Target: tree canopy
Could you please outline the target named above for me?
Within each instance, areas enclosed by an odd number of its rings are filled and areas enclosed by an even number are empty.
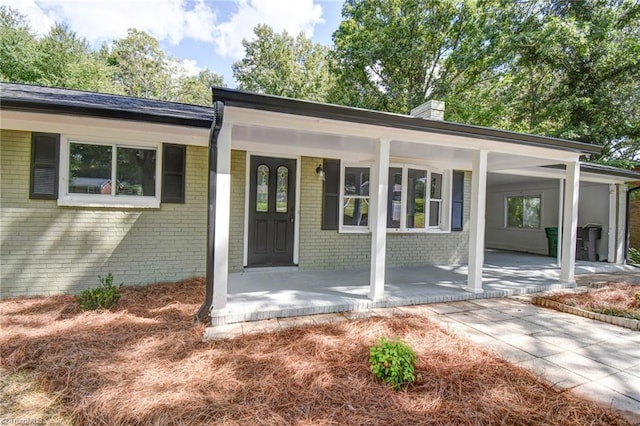
[[[245,58],[233,64],[233,73],[240,89],[256,92],[319,101],[327,101],[331,77],[328,64],[329,48],[313,42],[302,33],[294,38],[285,31],[279,34],[274,32],[269,26],[259,25],[254,29],[255,39],[250,41],[244,39]]]
[[[0,80],[118,94],[206,105],[211,105],[211,85],[224,86],[223,77],[205,68],[196,76],[187,75],[178,60],[165,54],[156,39],[143,31],[130,28],[125,38],[115,40],[111,46],[104,46],[94,51],[87,41],[62,24],[55,24],[46,35],[38,37],[30,27],[26,17],[10,7],[0,6]]]
[[[231,67],[239,88],[243,90],[393,112],[404,113],[431,99],[446,101],[446,120],[570,139],[603,145],[602,155],[591,160],[628,167],[640,161],[640,4],[636,0],[389,0],[345,0],[341,23],[333,35],[333,47],[313,43],[305,34],[278,33],[265,24],[256,26],[253,39],[243,41],[246,56]],[[2,80],[123,94],[190,103],[211,105],[211,85],[225,85],[221,76],[206,68],[195,75],[188,75],[178,60],[164,53],[155,37],[132,28],[126,36],[96,50],[64,25],[56,24],[46,35],[36,36],[26,18],[10,7],[0,6],[0,76]]]

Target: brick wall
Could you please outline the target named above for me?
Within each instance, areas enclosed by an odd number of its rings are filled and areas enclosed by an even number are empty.
[[[352,234],[321,230],[322,194],[322,181],[317,177],[315,169],[323,160],[319,158],[303,157],[301,181],[304,189],[301,193],[300,217],[300,248],[299,265],[301,269],[319,269],[368,267],[370,263],[370,234]],[[465,173],[464,209],[464,231],[438,234],[388,234],[387,239],[387,265],[402,266],[426,264],[451,264],[468,262],[468,233],[470,210],[470,173]]]
[[[230,220],[229,245],[229,273],[238,272],[243,270],[244,230],[245,189],[246,175],[246,151],[242,151],[232,150],[231,161],[231,197]]]
[[[99,284],[97,276],[112,272],[117,283],[135,284],[177,279],[205,275],[207,195],[207,148],[191,146],[187,147],[186,204],[162,204],[159,209],[126,209],[59,207],[54,200],[29,200],[30,133],[6,130],[0,132],[0,188],[2,200],[0,223],[1,247],[0,296],[47,294],[76,292]]]

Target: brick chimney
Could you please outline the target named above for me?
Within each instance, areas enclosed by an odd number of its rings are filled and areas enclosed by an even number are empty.
[[[432,100],[427,101],[427,102],[412,109],[410,113],[413,116],[425,119],[443,121],[444,117],[445,103],[442,101]]]

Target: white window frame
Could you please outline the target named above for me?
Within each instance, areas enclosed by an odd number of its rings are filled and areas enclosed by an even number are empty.
[[[443,170],[423,165],[403,163],[390,163],[390,168],[402,168],[402,174],[401,215],[399,228],[387,228],[387,233],[446,233],[451,232],[451,190],[452,186],[451,182],[452,170]],[[425,171],[427,180],[425,190],[425,228],[408,228],[406,222],[406,216],[408,208],[408,169]],[[440,223],[436,226],[429,226],[430,214],[431,193],[430,189],[432,173],[442,174],[442,183],[440,203]]]
[[[345,182],[346,168],[369,168],[369,196],[351,196],[346,198],[352,198],[367,199],[369,202],[369,209],[371,206],[371,200],[372,196],[371,192],[372,188],[371,184],[372,170],[373,162],[349,162],[341,161],[340,184],[339,211],[339,232],[344,233],[370,233],[371,219],[369,216],[367,219],[367,226],[344,225],[344,216]]]
[[[59,167],[59,193],[57,204],[61,206],[95,207],[118,208],[159,208],[161,197],[162,142],[150,142],[115,140],[108,140],[93,137],[62,135],[61,137]],[[115,178],[117,159],[117,148],[156,149],[155,196],[145,196],[117,195],[112,191],[112,195],[104,195],[69,193],[69,177],[70,147],[71,143],[112,146],[112,162],[111,181],[115,182]]]
[[[531,193],[512,193],[504,195],[504,228],[508,230],[526,231],[530,232],[539,231],[543,229],[543,210],[544,204],[543,193],[533,192]],[[509,198],[515,198],[513,197],[524,198],[540,198],[540,205],[539,226],[534,228],[535,227],[515,227],[509,226],[508,219],[509,219],[508,214],[509,214],[508,209],[509,208],[508,201]]]

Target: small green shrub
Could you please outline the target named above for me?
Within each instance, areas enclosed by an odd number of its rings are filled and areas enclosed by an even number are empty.
[[[113,284],[113,276],[110,271],[105,278],[98,276],[101,285],[95,288],[83,290],[80,295],[74,297],[82,310],[95,310],[99,308],[106,309],[110,309],[114,307],[121,297],[119,289],[123,286],[122,282],[118,287]]]
[[[408,344],[398,339],[391,341],[383,337],[376,344],[370,348],[370,369],[374,375],[385,383],[390,384],[394,390],[399,390],[416,381],[415,366],[417,359],[415,352],[410,348]]]
[[[636,303],[640,305],[640,292],[639,292],[634,295],[634,296]]]
[[[635,248],[629,248],[628,255],[628,259],[629,263],[636,264],[640,264],[640,250]]]

